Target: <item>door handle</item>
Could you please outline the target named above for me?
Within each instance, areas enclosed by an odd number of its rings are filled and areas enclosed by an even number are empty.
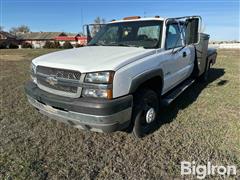
[[[187,55],[188,54],[184,51],[182,55],[182,57],[186,57]]]

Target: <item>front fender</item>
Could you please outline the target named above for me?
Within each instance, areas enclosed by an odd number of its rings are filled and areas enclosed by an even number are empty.
[[[154,69],[146,71],[138,75],[133,78],[130,86],[129,93],[134,93],[138,88],[139,87],[145,82],[155,77],[160,77],[162,81],[161,83],[163,88],[164,83],[163,80],[163,70],[159,68],[158,69]]]

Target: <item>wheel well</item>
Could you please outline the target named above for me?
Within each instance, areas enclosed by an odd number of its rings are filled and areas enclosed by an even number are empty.
[[[161,95],[163,84],[162,78],[159,76],[155,76],[157,77],[154,77],[144,82],[140,85],[138,89],[142,88],[146,88],[146,87],[151,89],[157,93],[159,95]]]

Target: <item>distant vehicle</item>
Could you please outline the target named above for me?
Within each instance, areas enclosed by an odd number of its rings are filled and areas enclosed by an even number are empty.
[[[25,87],[26,92],[29,102],[42,113],[50,117],[67,123],[81,129],[102,132],[110,132],[121,130],[130,129],[136,137],[143,137],[149,133],[157,118],[160,105],[168,105],[180,94],[197,79],[207,81],[210,67],[215,63],[217,54],[216,49],[208,49],[208,45],[209,35],[200,33],[201,23],[201,16],[191,16],[172,18],[163,18],[158,16],[149,18],[142,18],[138,16],[134,16],[125,18],[121,20],[114,20],[104,25],[96,35],[92,38],[88,35],[91,40],[86,47],[78,48],[56,52],[41,56],[32,61],[31,70],[32,81],[28,83]]]

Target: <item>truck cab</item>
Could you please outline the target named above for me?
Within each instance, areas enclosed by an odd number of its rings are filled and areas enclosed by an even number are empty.
[[[132,131],[136,137],[143,137],[149,133],[158,116],[159,108],[163,105],[168,105],[189,86],[196,80],[206,81],[208,76],[209,69],[215,62],[217,53],[215,49],[208,49],[208,45],[209,35],[200,33],[201,23],[201,17],[197,16],[190,16],[174,18],[163,18],[158,16],[147,18],[142,18],[138,16],[134,16],[112,21],[103,26],[93,38],[88,36],[91,40],[86,47],[76,48],[69,50],[59,51],[38,57],[32,61],[31,68],[31,73],[32,81],[28,82],[25,88],[28,101],[42,113],[52,118],[66,123],[78,128],[88,130],[100,132],[110,132],[127,129]]]

